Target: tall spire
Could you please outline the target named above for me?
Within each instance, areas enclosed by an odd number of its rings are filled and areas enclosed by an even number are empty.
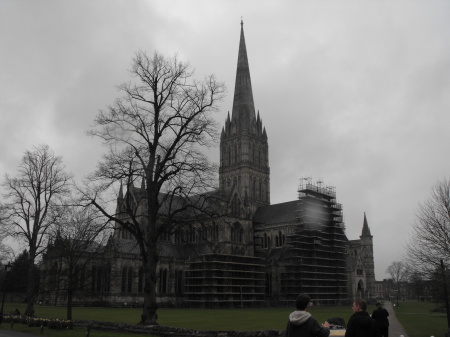
[[[256,119],[252,90],[250,74],[243,27],[243,22],[241,19],[241,28],[239,49],[235,85],[234,98],[232,112],[232,120],[238,125],[238,129],[248,129],[251,122]]]
[[[369,228],[365,212],[364,213],[364,219],[362,233],[361,237],[370,237],[372,236]]]

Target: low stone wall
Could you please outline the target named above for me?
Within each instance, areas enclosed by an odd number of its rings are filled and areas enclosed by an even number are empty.
[[[192,336],[201,337],[273,337],[284,336],[284,331],[272,330],[250,331],[208,331],[188,329],[155,325],[146,326],[115,323],[108,322],[90,321],[75,320],[73,325],[80,326],[84,326],[88,329],[93,330],[97,330],[110,331],[145,334],[149,333],[156,336],[165,337],[188,337]]]

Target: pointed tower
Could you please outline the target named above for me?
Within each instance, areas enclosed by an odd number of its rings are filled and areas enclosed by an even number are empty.
[[[373,237],[371,234],[370,229],[368,225],[366,214],[364,212],[364,219],[363,224],[362,233],[360,237],[361,241],[361,248],[363,261],[366,280],[367,285],[366,286],[368,292],[367,297],[369,298],[375,295],[375,279],[374,266],[373,243]]]
[[[268,152],[268,141],[266,132],[259,114],[256,116],[253,97],[250,73],[242,21],[241,28],[233,105],[231,119],[229,112],[222,130],[220,145],[220,167],[219,172],[221,189],[228,198],[232,213],[239,217],[251,218],[257,207],[270,204],[270,174]]]

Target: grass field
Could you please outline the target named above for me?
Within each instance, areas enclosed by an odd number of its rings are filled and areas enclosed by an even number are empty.
[[[158,321],[160,325],[205,330],[236,330],[240,331],[251,330],[265,330],[270,329],[283,330],[289,314],[294,308],[272,308],[250,309],[221,310],[197,309],[162,309],[158,310]],[[395,310],[397,316],[410,337],[444,336],[447,324],[445,313],[432,313],[435,304],[422,302],[408,301],[401,303],[400,308]],[[90,307],[82,308],[76,307],[73,311],[73,319],[117,322],[133,324],[138,322],[142,309],[130,308],[98,308]],[[309,311],[322,323],[329,317],[343,317],[347,322],[352,313],[350,306],[346,307],[312,307]],[[65,308],[45,306],[35,306],[37,317],[65,319]],[[53,331],[48,329],[44,331],[44,336],[55,337],[67,337],[84,336],[85,329],[78,328],[73,331]],[[26,305],[5,303],[5,312],[10,312],[17,308],[23,313]],[[40,333],[39,328],[32,328],[15,326],[13,330],[25,329],[21,331]],[[102,337],[110,335],[97,331],[91,331],[91,337]],[[114,334],[119,337],[127,337],[136,336],[135,334]],[[2,323],[1,329],[9,329],[8,325]],[[374,306],[369,306],[368,313],[373,312]]]
[[[437,313],[432,311],[435,307],[435,303],[412,301],[400,302],[400,308],[396,309],[396,315],[398,319],[407,332],[410,337],[428,337],[430,336],[443,337],[447,329],[447,322],[446,313]]]

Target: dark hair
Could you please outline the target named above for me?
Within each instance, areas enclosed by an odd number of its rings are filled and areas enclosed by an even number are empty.
[[[364,299],[358,298],[359,299],[355,299],[354,302],[362,311],[366,311],[367,307],[367,303]]]
[[[298,310],[305,310],[307,307],[310,301],[310,297],[306,294],[299,294],[297,297],[296,302],[296,306]]]

